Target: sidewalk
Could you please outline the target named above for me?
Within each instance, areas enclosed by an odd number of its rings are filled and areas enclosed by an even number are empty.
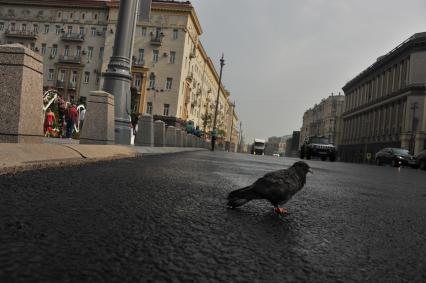
[[[63,144],[50,143],[38,144],[24,144],[0,143],[0,174],[13,173],[21,171],[60,166],[64,166],[106,160],[110,160],[124,158],[131,158],[146,155],[165,154],[189,151],[206,150],[201,148],[156,147],[144,147],[116,145],[97,145]]]

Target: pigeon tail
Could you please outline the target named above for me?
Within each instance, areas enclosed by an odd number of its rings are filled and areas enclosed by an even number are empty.
[[[252,190],[251,186],[248,186],[243,188],[235,190],[229,193],[228,198],[228,206],[229,206],[233,208],[238,207],[248,202],[256,197],[255,193]]]

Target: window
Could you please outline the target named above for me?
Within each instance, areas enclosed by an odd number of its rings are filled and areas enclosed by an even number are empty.
[[[73,13],[70,13],[70,19],[74,18],[73,17]]]
[[[11,31],[15,31],[16,24],[15,23],[11,23],[10,25],[10,29]]]
[[[94,16],[95,21],[96,19],[97,21],[98,16],[96,13]]]
[[[146,27],[142,27],[141,31],[141,35],[144,36],[146,36],[147,30],[147,28]]]
[[[49,27],[51,27],[47,24],[48,25],[44,25],[44,32],[45,34],[49,33]]]
[[[84,35],[85,31],[84,27],[80,27],[79,29],[79,33],[80,35]]]
[[[62,15],[60,11],[58,14],[58,18],[60,18]]]
[[[72,74],[72,76],[70,82],[75,83],[77,82],[77,71],[73,71]]]
[[[67,29],[68,34],[71,34],[73,30],[73,27],[72,26],[68,26]]]
[[[164,104],[163,116],[168,116],[169,115],[169,111],[170,105],[168,104]]]
[[[83,13],[81,17],[84,21],[85,18],[85,13]]]
[[[165,86],[166,90],[171,90],[172,86],[172,83],[173,79],[171,78],[167,78],[166,81],[166,88]]]
[[[85,72],[84,79],[84,83],[87,83],[85,84],[89,83],[90,77],[90,72]]]
[[[91,59],[93,55],[93,47],[88,47],[88,54],[87,55],[88,59]]]
[[[96,29],[97,28],[93,27],[91,29],[91,36],[94,37],[96,36]]]
[[[144,60],[144,49],[139,49],[138,52],[138,61],[141,62]]]
[[[36,33],[38,33],[38,24],[34,24],[33,27],[33,31]]]
[[[64,56],[69,56],[69,46],[65,46],[64,51]]]
[[[155,89],[155,75],[152,73],[151,72],[149,83],[149,88],[151,89]]]
[[[22,24],[21,26],[21,30],[24,31],[26,31],[27,25],[26,24]]]
[[[57,46],[58,45],[54,44],[51,49],[51,57],[54,58],[56,56],[57,52]]]
[[[153,50],[153,61],[154,63],[158,62],[159,54],[159,50]]]
[[[66,81],[65,80],[65,70],[60,70],[60,72],[58,80],[62,82]]]
[[[174,29],[172,35],[172,37],[174,40],[178,38],[178,29]]]
[[[157,27],[155,31],[155,37],[156,39],[161,38],[162,33],[162,29],[159,27]]]
[[[81,55],[81,46],[77,46],[76,51],[76,57],[80,57]]]
[[[175,62],[176,53],[175,51],[171,51],[170,54],[169,59],[169,63],[174,64]]]
[[[4,30],[4,23],[2,22],[0,22],[0,31]]]
[[[146,113],[148,114],[152,114],[153,107],[152,102],[147,102],[147,106]]]
[[[136,74],[135,76],[135,80],[134,84],[136,88],[137,87],[139,88],[141,85],[141,76],[140,74]]]
[[[46,52],[46,45],[44,42],[41,46],[41,54],[45,54]]]
[[[103,58],[104,48],[105,47],[100,47],[99,54],[99,58],[102,59]]]
[[[61,32],[61,27],[58,25],[55,26],[55,31],[58,36]]]
[[[54,70],[53,69],[49,69],[48,72],[48,80],[51,81],[53,80],[54,72]]]
[[[35,43],[31,43],[30,45],[30,49],[33,51],[35,51]]]

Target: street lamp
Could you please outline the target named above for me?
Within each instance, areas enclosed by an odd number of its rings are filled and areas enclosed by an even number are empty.
[[[218,110],[219,98],[221,86],[222,73],[223,67],[225,64],[224,56],[222,53],[222,56],[220,60],[220,69],[219,84],[218,88],[216,101],[214,118],[213,127],[211,138],[211,150],[214,151],[215,144],[217,132],[216,126],[217,120],[217,114]]]

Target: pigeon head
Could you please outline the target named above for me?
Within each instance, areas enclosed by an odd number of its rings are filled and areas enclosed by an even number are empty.
[[[302,161],[297,161],[299,162],[296,162],[291,166],[295,168],[297,172],[303,173],[305,176],[308,172],[312,173],[314,173],[313,172],[310,167],[306,162]]]

